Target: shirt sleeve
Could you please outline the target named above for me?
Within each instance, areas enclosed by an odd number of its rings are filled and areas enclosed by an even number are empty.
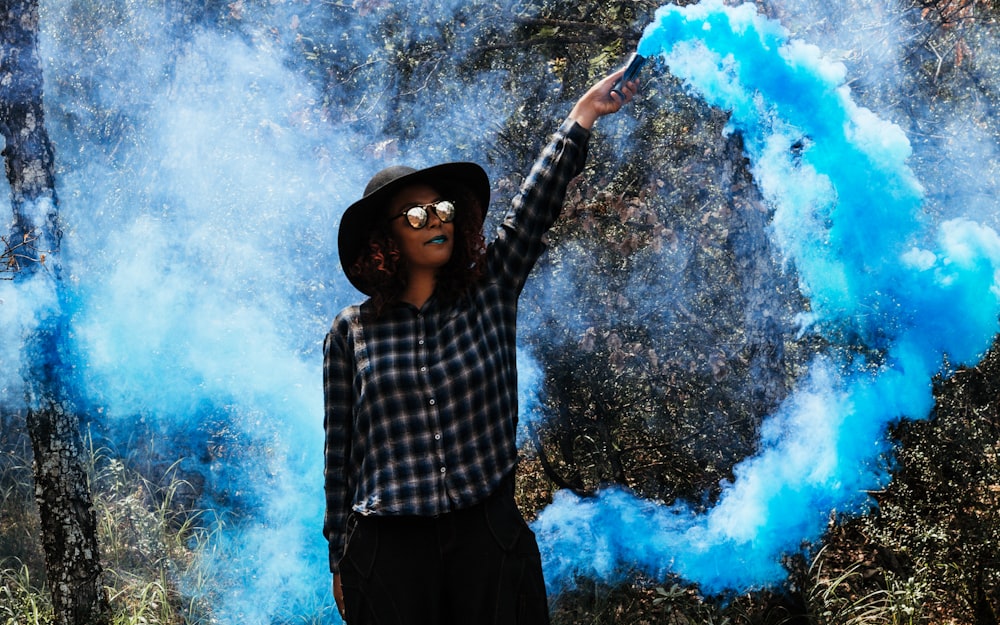
[[[586,160],[590,131],[568,118],[554,134],[534,165],[500,226],[497,238],[491,245],[488,261],[491,271],[508,287],[519,294],[531,270],[546,247],[545,234],[560,214],[569,182],[582,171]]]
[[[343,555],[346,536],[346,522],[350,507],[349,466],[352,423],[352,398],[353,356],[349,348],[347,326],[339,316],[332,329],[327,335],[324,342],[324,364],[323,368],[324,396],[325,465],[324,470],[326,505],[323,533],[329,542],[330,571],[338,572],[338,563]]]

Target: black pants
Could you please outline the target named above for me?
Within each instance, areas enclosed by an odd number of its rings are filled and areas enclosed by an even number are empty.
[[[517,509],[509,482],[486,501],[471,508],[452,512],[438,517],[386,517],[351,515],[345,555],[340,564],[348,625],[548,625],[549,618],[539,553],[535,537]]]

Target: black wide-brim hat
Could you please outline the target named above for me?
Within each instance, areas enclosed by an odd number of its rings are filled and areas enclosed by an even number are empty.
[[[479,200],[484,217],[488,208],[490,196],[490,184],[487,174],[479,165],[469,162],[454,162],[442,164],[419,170],[410,167],[398,165],[385,168],[374,175],[365,187],[363,197],[347,208],[341,219],[338,235],[338,244],[341,266],[351,283],[365,295],[372,295],[372,289],[364,281],[350,275],[347,271],[366,250],[370,234],[384,218],[387,204],[396,193],[405,187],[416,184],[427,184],[435,188],[456,183],[466,187]]]

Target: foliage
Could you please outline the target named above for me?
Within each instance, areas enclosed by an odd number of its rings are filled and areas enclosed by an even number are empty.
[[[32,489],[30,444],[24,430],[23,414],[0,414],[0,520],[0,559],[9,559],[13,562],[23,564],[34,577],[43,567],[42,549],[38,539],[40,527]],[[9,564],[5,566],[17,569],[21,567]]]
[[[668,134],[670,144],[648,147],[662,156],[658,172],[634,191],[609,187],[571,190],[564,218],[552,232],[553,247],[537,284],[529,287],[521,309],[530,322],[525,332],[546,372],[546,399],[553,416],[543,427],[541,451],[575,474],[561,477],[562,485],[585,491],[610,482],[625,484],[655,498],[697,500],[726,477],[731,466],[754,449],[757,424],[782,396],[809,343],[792,341],[790,315],[798,301],[792,275],[779,271],[763,232],[765,209],[750,187],[736,139],[720,143],[724,118],[688,100],[676,106],[674,121],[688,132],[683,138]],[[573,293],[573,301],[553,301],[551,293]],[[759,242],[749,259],[746,254],[750,240]],[[744,197],[731,196],[731,189],[743,189]],[[784,358],[769,358],[780,350]]]
[[[28,566],[13,559],[5,559],[0,564],[0,620],[9,625],[46,625],[52,622],[52,608],[45,592],[37,588],[32,580]]]
[[[4,236],[0,236],[0,277],[10,279],[19,271],[25,263],[45,264],[46,254],[38,250],[35,245],[37,237],[34,233],[28,233],[12,240]]]
[[[99,522],[99,539],[105,571],[104,588],[110,600],[113,625],[193,624],[207,621],[209,613],[201,598],[206,592],[205,581],[197,577],[197,553],[208,540],[212,526],[200,513],[179,505],[173,495],[189,486],[171,473],[160,483],[153,483],[126,467],[124,462],[107,448],[96,449],[90,445],[89,470]],[[5,557],[0,562],[0,617],[9,625],[49,625],[54,622],[39,551],[37,511],[30,500],[30,477],[24,457],[11,452],[8,457],[11,466],[0,473],[0,481],[7,494],[3,503],[3,522],[0,526],[0,546]],[[11,502],[10,493],[22,492],[23,499]]]
[[[929,577],[926,570],[917,571],[904,579],[890,571],[879,572],[864,561],[853,562],[846,566],[834,566],[829,574],[825,569],[832,559],[825,548],[813,562],[808,572],[810,584],[806,597],[806,603],[816,623],[823,625],[858,625],[863,623],[912,624],[924,622],[925,601],[929,595]]]
[[[879,514],[860,521],[881,556],[882,566],[893,575],[907,578],[926,577],[925,585],[937,598],[949,597],[946,606],[934,601],[927,606],[934,618],[963,618],[976,623],[996,623],[1000,602],[1000,469],[997,453],[1000,442],[1000,416],[996,402],[1000,388],[1000,352],[995,348],[977,367],[960,371],[939,385],[935,417],[928,421],[899,423],[895,434],[901,444],[894,479],[884,491],[877,494]]]
[[[169,468],[159,482],[153,482],[130,468],[107,448],[93,451],[92,477],[97,503],[102,554],[107,572],[105,582],[118,623],[166,624],[179,622],[196,623],[206,616],[208,611],[199,598],[206,591],[197,575],[197,553],[207,542],[215,525],[198,510],[190,510],[176,495],[190,489],[190,484],[176,475],[176,464]]]
[[[46,589],[38,512],[34,502],[31,473],[31,451],[24,428],[23,415],[0,413],[0,497],[0,592],[0,622],[10,625],[48,625],[53,619],[51,602]]]

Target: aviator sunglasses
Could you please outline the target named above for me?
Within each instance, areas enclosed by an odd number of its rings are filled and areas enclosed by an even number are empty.
[[[429,216],[429,211],[433,211],[434,213],[442,223],[448,223],[454,220],[456,209],[454,203],[448,200],[441,200],[427,204],[417,205],[409,208],[403,212],[390,219],[390,221],[394,220],[400,217],[406,217],[408,225],[414,229],[423,229],[427,224]]]

